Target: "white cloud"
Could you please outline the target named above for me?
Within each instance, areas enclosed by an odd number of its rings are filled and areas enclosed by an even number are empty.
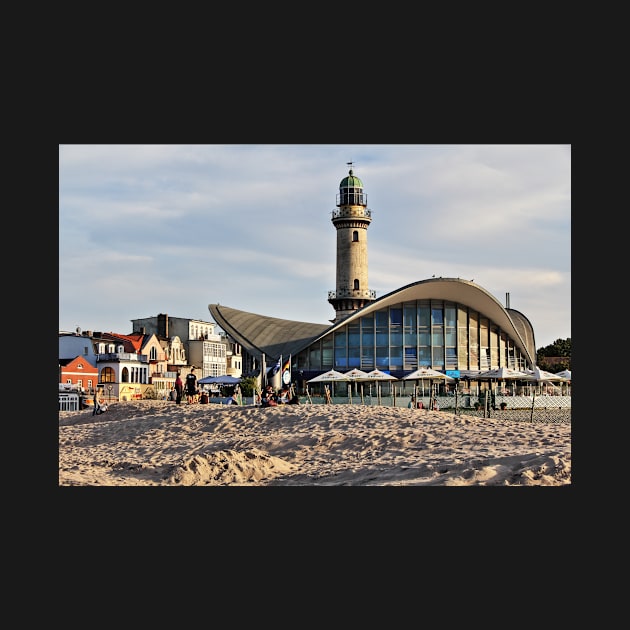
[[[363,182],[374,217],[368,232],[370,287],[380,295],[433,275],[473,279],[502,302],[509,291],[512,306],[525,314],[534,324],[537,348],[570,336],[571,233],[571,153],[567,145],[61,145],[59,155],[60,330],[73,330],[77,324],[84,329],[131,332],[130,320],[165,312],[174,316],[210,319],[207,304],[216,302],[257,313],[325,324],[335,316],[326,294],[335,288],[336,234],[330,219],[340,182],[347,174],[350,160],[355,173]]]

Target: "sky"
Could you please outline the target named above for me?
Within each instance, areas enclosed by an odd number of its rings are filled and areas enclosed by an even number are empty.
[[[537,350],[571,335],[571,145],[379,144],[220,144],[143,144],[117,145],[59,144],[59,331],[76,329],[131,334],[132,320],[159,315],[213,321],[208,309],[210,303],[277,318],[325,324],[336,316],[326,297],[336,289],[336,232],[331,220],[340,183],[350,169],[362,180],[372,221],[368,229],[368,286],[378,298],[405,285],[436,276],[471,279],[505,305],[508,292],[511,308],[522,312],[533,325]]]

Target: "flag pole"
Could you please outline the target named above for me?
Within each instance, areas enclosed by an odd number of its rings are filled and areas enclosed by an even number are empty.
[[[265,353],[262,353],[261,366],[261,388],[263,389],[266,387],[267,383],[266,364],[265,357]]]
[[[292,355],[290,354],[287,362],[281,362],[281,381],[283,385],[289,387],[290,391],[292,388],[292,376],[291,365]],[[288,373],[288,377],[286,379],[284,375]]]

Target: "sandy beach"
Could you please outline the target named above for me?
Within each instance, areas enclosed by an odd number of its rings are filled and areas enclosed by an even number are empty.
[[[145,400],[111,404],[107,412],[94,416],[91,410],[59,413],[59,486],[421,486],[425,485],[454,486],[555,486],[571,484],[571,425],[534,423],[456,416],[451,413],[391,407],[338,404],[328,405],[285,405],[273,408],[189,404]]]

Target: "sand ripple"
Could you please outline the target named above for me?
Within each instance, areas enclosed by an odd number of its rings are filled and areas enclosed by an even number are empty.
[[[271,408],[229,407],[214,405],[176,405],[169,401],[136,401],[112,404],[105,414],[93,416],[91,411],[59,412],[59,485],[275,486],[282,485],[355,485],[404,486],[445,485],[559,486],[571,484],[571,424],[556,425],[454,416],[450,413],[389,407],[350,405],[302,405]]]

